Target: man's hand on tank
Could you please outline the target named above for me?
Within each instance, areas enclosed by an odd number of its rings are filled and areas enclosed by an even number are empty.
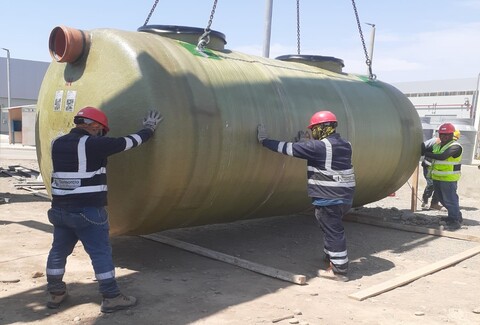
[[[155,110],[150,110],[145,118],[144,118],[143,122],[143,126],[153,131],[154,132],[155,131],[157,126],[161,123],[164,117],[161,115],[159,111]]]
[[[263,124],[259,124],[257,127],[257,137],[259,142],[261,143],[266,139],[268,138],[268,134],[266,128]]]

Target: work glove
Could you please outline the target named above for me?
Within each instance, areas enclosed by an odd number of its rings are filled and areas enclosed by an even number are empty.
[[[144,117],[143,124],[144,128],[147,128],[155,132],[155,130],[159,123],[163,120],[163,116],[158,111],[154,110],[150,110],[145,118]]]
[[[263,124],[259,124],[257,127],[257,136],[259,143],[261,143],[266,139],[268,138],[268,134],[266,128]]]

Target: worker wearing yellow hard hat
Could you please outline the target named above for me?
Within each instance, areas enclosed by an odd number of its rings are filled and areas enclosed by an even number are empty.
[[[461,132],[457,129],[456,128],[453,134],[453,140],[457,141],[458,140],[459,140],[461,136]]]

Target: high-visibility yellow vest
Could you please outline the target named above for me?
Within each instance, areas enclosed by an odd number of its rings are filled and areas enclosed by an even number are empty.
[[[433,160],[431,167],[431,178],[434,180],[451,182],[459,180],[461,175],[461,164],[462,154],[458,157],[449,157],[445,160]],[[453,140],[448,143],[441,148],[441,144],[434,144],[432,151],[435,154],[440,154],[453,145],[461,145],[457,142]]]

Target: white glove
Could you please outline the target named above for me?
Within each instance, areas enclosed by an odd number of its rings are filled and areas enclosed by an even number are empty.
[[[263,124],[259,124],[257,127],[257,137],[259,142],[261,143],[266,139],[268,138],[268,134],[266,128]]]
[[[157,111],[155,110],[151,110],[144,119],[143,122],[144,129],[145,128],[147,128],[155,132],[155,130],[159,123],[163,120],[163,116]]]

